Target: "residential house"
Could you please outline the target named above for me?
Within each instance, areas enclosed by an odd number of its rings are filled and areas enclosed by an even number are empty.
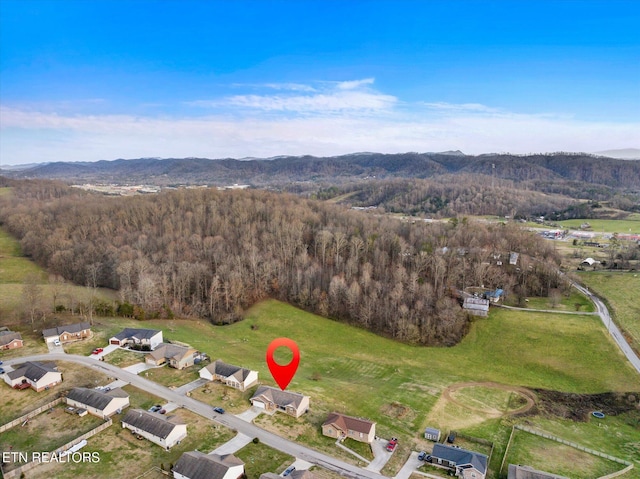
[[[124,347],[132,345],[137,346],[147,346],[151,350],[153,350],[163,342],[162,331],[156,330],[132,328],[126,328],[108,341],[109,343]]]
[[[4,379],[7,384],[12,387],[20,386],[27,383],[33,389],[38,392],[52,387],[62,382],[62,374],[58,371],[55,363],[47,362],[27,362],[18,366],[12,371],[5,374]]]
[[[62,343],[80,340],[91,337],[92,333],[90,324],[85,322],[61,326],[43,330],[42,334],[46,343],[51,343],[58,340]]]
[[[319,476],[305,469],[297,469],[289,474],[288,478],[295,479],[318,479]],[[269,472],[261,474],[260,479],[282,479],[282,476],[274,473]]]
[[[73,388],[67,394],[66,399],[66,403],[71,406],[85,409],[92,415],[105,419],[114,415],[129,406],[129,395],[120,388],[116,388],[105,392],[93,389],[81,388]]]
[[[508,479],[569,479],[564,476],[561,476],[537,470],[533,468],[528,466],[518,465],[509,464],[508,469]]]
[[[441,436],[441,432],[440,430],[435,428],[427,427],[424,434],[425,439],[431,440],[432,441],[437,442],[439,441]]]
[[[187,429],[186,424],[179,421],[175,416],[170,418],[154,413],[149,412],[139,409],[133,409],[128,411],[122,421],[122,426],[158,445],[168,450],[187,436]]]
[[[445,444],[435,443],[431,455],[432,459],[430,463],[446,467],[455,472],[455,476],[465,479],[484,479],[487,471],[488,458],[486,455],[466,450],[458,447]]]
[[[195,349],[175,344],[161,343],[149,354],[145,358],[146,363],[158,366],[167,363],[172,367],[178,369],[182,369],[194,365],[194,359],[197,353]]]
[[[480,316],[485,317],[488,315],[489,307],[489,300],[477,297],[466,297],[463,304],[463,308],[466,312],[475,316]]]
[[[16,332],[8,331],[0,331],[0,349],[5,350],[18,348],[23,347],[23,341],[20,333]]]
[[[174,479],[241,479],[244,475],[244,462],[231,454],[226,455],[206,454],[196,451],[190,451],[182,454],[176,463],[172,471]]]
[[[335,412],[330,414],[322,426],[323,435],[339,439],[350,438],[361,442],[372,443],[375,437],[375,429],[376,423],[365,419],[357,418],[348,416]]]
[[[220,360],[217,360],[200,370],[199,374],[201,378],[211,381],[219,381],[231,387],[244,391],[258,382],[258,372],[237,366],[230,365]]]
[[[250,400],[253,406],[264,409],[268,412],[280,411],[297,418],[303,414],[308,410],[310,398],[301,394],[282,390],[268,386],[260,386],[256,391]]]

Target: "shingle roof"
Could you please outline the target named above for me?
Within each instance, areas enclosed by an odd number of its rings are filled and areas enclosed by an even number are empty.
[[[84,388],[73,388],[67,393],[67,398],[77,401],[87,406],[100,410],[102,410],[108,406],[115,397],[129,397],[121,390],[126,396],[120,396],[119,393],[113,394],[106,393],[97,390]]]
[[[293,479],[315,479],[318,477],[317,476],[308,470],[294,470],[289,476]]]
[[[339,429],[346,432],[350,430],[363,433],[368,435],[376,423],[367,420],[348,416],[334,412],[329,415],[327,419],[323,424],[323,426],[332,424]]]
[[[220,360],[217,360],[212,363],[205,368],[210,372],[210,373],[226,377],[233,377],[240,382],[243,382],[248,376],[251,372],[251,370],[237,366],[231,365],[224,362]]]
[[[443,444],[436,443],[433,448],[432,456],[454,462],[458,466],[470,465],[474,467],[479,471],[484,474],[486,473],[487,465],[487,456],[482,454]]]
[[[508,479],[568,479],[564,476],[561,476],[537,470],[531,467],[527,466],[509,464],[508,473]]]
[[[139,409],[134,409],[127,412],[122,422],[147,432],[157,437],[164,439],[173,431],[177,424],[169,421],[167,418]]]
[[[297,409],[305,396],[301,394],[292,392],[284,391],[268,386],[260,386],[253,395],[251,399],[263,398],[281,407],[291,406]]]
[[[37,381],[50,372],[58,372],[55,363],[51,362],[44,363],[38,362],[26,362],[7,374],[10,379],[16,379],[24,376],[25,377],[32,381]]]
[[[438,435],[440,434],[440,430],[435,428],[428,427],[425,429],[425,433],[433,435]]]
[[[2,346],[8,344],[14,340],[16,339],[21,340],[22,340],[21,334],[17,332],[7,331],[4,331],[0,332],[0,346]]]
[[[215,454],[211,454],[207,455],[197,451],[191,451],[183,454],[175,464],[174,471],[190,479],[222,479],[231,466],[245,465],[241,460],[231,454],[222,456]]]
[[[131,338],[144,339],[150,339],[161,331],[157,330],[144,329],[132,328],[126,328],[114,337],[119,340]]]
[[[69,333],[75,333],[91,328],[90,324],[86,322],[81,322],[83,323],[79,323],[68,325],[60,326],[53,328],[42,330],[43,337],[47,337],[58,336],[66,332]]]
[[[174,359],[178,361],[182,360],[186,356],[195,352],[194,348],[190,348],[178,345],[166,343],[160,343],[153,352],[149,353],[153,359],[158,360],[163,358],[170,359]]]

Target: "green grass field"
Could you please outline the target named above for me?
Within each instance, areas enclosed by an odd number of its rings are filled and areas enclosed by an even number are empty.
[[[616,321],[624,330],[632,341],[636,351],[640,351],[640,301],[638,297],[640,293],[640,273],[634,272],[585,272],[579,274],[579,280],[601,297],[606,299],[614,315]]]
[[[561,227],[567,229],[580,229],[580,225],[586,222],[591,225],[591,229],[587,230],[597,233],[615,233],[640,234],[640,218],[636,215],[630,216],[623,220],[595,219],[574,219],[557,222]]]

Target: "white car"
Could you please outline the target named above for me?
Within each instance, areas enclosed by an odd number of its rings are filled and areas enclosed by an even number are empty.
[[[53,344],[55,345],[53,346],[61,346],[61,343],[59,339],[55,339],[57,340],[54,340]]]

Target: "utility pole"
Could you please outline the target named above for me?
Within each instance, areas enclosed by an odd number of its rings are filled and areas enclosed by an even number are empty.
[[[495,163],[492,163],[492,181],[491,185],[492,189],[494,188],[495,172]]]

